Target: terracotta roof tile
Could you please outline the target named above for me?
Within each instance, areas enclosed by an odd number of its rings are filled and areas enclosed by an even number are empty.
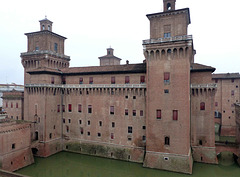
[[[214,72],[215,71],[215,67],[214,69],[213,67],[200,64],[196,63],[192,63],[191,66],[191,71],[194,72],[204,72],[209,71]]]
[[[229,79],[240,78],[240,74],[238,73],[220,73],[218,74],[214,74],[213,73],[212,78],[217,79]]]

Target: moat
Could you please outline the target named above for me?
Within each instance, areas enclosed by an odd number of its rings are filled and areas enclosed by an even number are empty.
[[[15,172],[33,177],[124,177],[122,176],[129,177],[190,177],[188,176],[197,177],[240,177],[240,168],[237,164],[230,161],[223,163],[229,166],[219,165],[212,165],[200,163],[194,163],[193,170],[193,175],[187,175],[183,174],[151,169],[142,167],[142,164],[128,162],[103,158],[78,154],[66,152],[61,152],[47,158],[35,158],[35,162],[36,163]]]

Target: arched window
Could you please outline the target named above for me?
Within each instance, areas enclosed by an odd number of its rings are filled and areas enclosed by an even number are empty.
[[[48,29],[50,32],[51,28],[50,25],[48,25]]]
[[[165,137],[165,145],[170,145],[170,138],[169,137]]]
[[[200,110],[205,110],[205,102],[201,102],[200,105]]]
[[[45,26],[43,24],[42,26],[42,30],[45,30]]]
[[[167,10],[171,10],[171,3],[168,3],[167,6]]]

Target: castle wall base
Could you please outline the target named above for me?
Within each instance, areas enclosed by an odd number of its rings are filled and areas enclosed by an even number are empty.
[[[90,155],[115,159],[128,161],[132,162],[143,163],[144,153],[144,148],[138,147],[123,146],[114,144],[96,142],[82,141],[77,140],[79,141],[68,141],[64,142],[63,150],[71,152],[73,152]]]
[[[32,164],[33,162],[34,164],[34,159],[30,148],[26,148],[26,149],[17,150],[17,151],[6,154],[0,157],[0,168],[4,170],[10,171],[14,171],[24,167]]]
[[[193,161],[191,152],[190,150],[188,155],[182,155],[167,153],[153,152],[147,151],[146,154],[144,162],[144,167],[154,168],[164,170],[175,172],[185,173],[188,174],[192,174]]]
[[[214,164],[216,164],[219,162],[217,161],[216,148],[214,147],[204,147],[194,146],[193,148],[192,146],[193,153],[193,157],[194,161],[199,162]]]
[[[41,157],[47,157],[62,151],[62,140],[60,139],[56,139],[48,142],[41,142],[35,147],[37,150],[36,154],[33,155]]]

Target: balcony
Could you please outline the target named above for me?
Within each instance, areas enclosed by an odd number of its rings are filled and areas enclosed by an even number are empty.
[[[37,87],[52,88],[60,88],[65,89],[72,88],[76,89],[93,88],[146,88],[146,84],[68,84],[64,85],[60,84],[61,85],[51,84],[27,84],[26,83],[25,88]]]
[[[179,41],[183,41],[192,40],[192,35],[184,35],[182,36],[167,37],[165,38],[151,39],[143,40],[143,45],[152,44],[162,43],[167,42]]]
[[[217,84],[191,84],[191,88],[197,88],[195,89],[200,88],[206,89],[205,88],[207,89],[210,88],[210,89],[217,88]]]

